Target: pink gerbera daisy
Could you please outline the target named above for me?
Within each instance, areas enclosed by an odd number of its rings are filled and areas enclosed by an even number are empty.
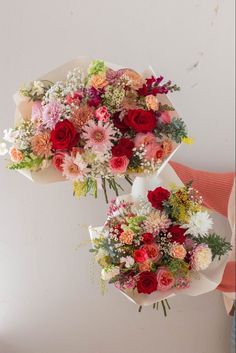
[[[86,174],[86,165],[82,159],[81,155],[78,152],[75,157],[70,155],[65,155],[64,160],[61,166],[63,171],[63,175],[68,179],[74,180],[79,179],[83,179],[85,174]]]
[[[83,129],[83,132],[82,137],[85,139],[86,143],[85,148],[91,148],[95,152],[104,152],[108,150],[112,147],[112,140],[114,141],[115,136],[114,138],[116,132],[113,126],[109,123],[104,124],[102,121],[98,121],[96,124],[94,120],[90,120]]]

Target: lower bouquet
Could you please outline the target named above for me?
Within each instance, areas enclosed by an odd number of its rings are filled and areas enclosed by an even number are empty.
[[[134,198],[130,195],[114,200],[110,203],[107,219],[103,227],[95,228],[89,227],[93,245],[92,251],[95,255],[95,259],[102,268],[101,275],[101,280],[113,284],[134,302],[140,305],[140,311],[142,305],[150,305],[157,306],[160,301],[166,314],[167,297],[181,293],[195,296],[212,290],[217,286],[220,276],[222,275],[225,261],[224,256],[231,248],[230,243],[220,236],[212,232],[213,221],[209,213],[202,205],[203,199],[190,184],[179,187],[173,186],[168,189],[160,186],[148,191],[147,195]]]

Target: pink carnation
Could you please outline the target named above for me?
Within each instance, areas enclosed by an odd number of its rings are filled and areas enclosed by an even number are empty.
[[[121,174],[126,172],[129,163],[129,159],[125,156],[120,156],[122,157],[112,157],[110,161],[109,160],[109,165],[113,173],[116,173]]]
[[[110,114],[105,106],[101,106],[103,107],[98,108],[95,113],[96,118],[99,120],[104,121],[102,122],[107,122],[111,115]]]

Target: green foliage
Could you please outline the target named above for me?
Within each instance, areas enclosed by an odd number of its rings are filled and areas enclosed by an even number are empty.
[[[29,156],[25,156],[25,157],[21,162],[17,163],[13,163],[8,166],[9,169],[14,170],[28,169],[33,171],[39,169],[43,161],[43,158],[37,157],[32,154],[27,155]]]
[[[160,122],[157,127],[154,131],[157,136],[157,137],[161,138],[163,135],[167,136],[172,139],[177,143],[181,143],[182,139],[187,137],[187,128],[185,122],[180,118],[173,118],[170,124],[165,124]]]
[[[167,265],[169,269],[173,274],[176,278],[177,276],[181,276],[185,277],[188,273],[189,271],[189,267],[187,263],[183,260],[177,259],[172,259],[172,257]]]
[[[134,233],[138,233],[143,229],[140,226],[140,224],[144,221],[146,217],[144,216],[135,216],[137,217],[129,218],[127,220],[128,224],[127,228],[128,228],[134,232]]]
[[[88,75],[90,76],[101,73],[105,72],[107,68],[106,67],[104,61],[99,60],[95,60],[95,62],[94,60],[88,70]]]
[[[91,192],[92,195],[96,198],[97,198],[97,182],[95,179],[89,178],[84,179],[86,180],[78,181],[79,180],[74,181],[73,188],[73,192],[75,197],[78,198],[85,196],[89,193]]]
[[[214,233],[212,234],[196,237],[193,239],[199,244],[204,243],[208,245],[212,252],[212,259],[214,260],[217,255],[219,259],[224,255],[228,253],[232,248],[231,244],[225,239]]]

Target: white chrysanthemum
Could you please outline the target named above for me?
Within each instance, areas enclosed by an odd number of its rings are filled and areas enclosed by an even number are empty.
[[[114,267],[110,267],[102,269],[101,273],[101,277],[104,281],[108,281],[112,279],[113,277],[117,276],[120,272],[120,270],[118,266],[112,266]]]
[[[125,263],[125,267],[128,268],[132,267],[134,263],[134,258],[130,256],[125,256],[127,257],[121,257],[120,259],[120,263]]]
[[[8,151],[7,147],[5,143],[0,143],[0,155],[4,156],[5,155],[6,155]]]
[[[207,244],[199,244],[194,250],[191,259],[191,265],[193,270],[198,271],[204,270],[208,268],[208,267],[212,261],[212,252],[210,248],[209,248]]]
[[[188,224],[183,225],[182,227],[187,229],[186,233],[190,234],[196,237],[200,235],[204,235],[208,233],[210,229],[212,229],[213,222],[211,218],[209,216],[208,212],[204,211],[205,212],[199,211],[201,212],[194,213],[190,215],[190,218]]]

